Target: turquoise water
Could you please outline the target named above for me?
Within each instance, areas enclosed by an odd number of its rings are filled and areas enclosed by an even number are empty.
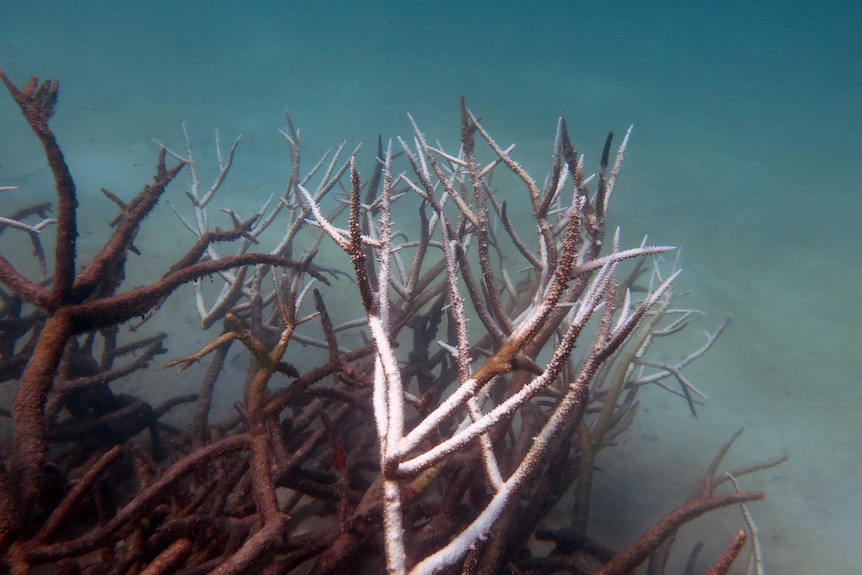
[[[458,133],[458,98],[461,93],[501,142],[518,142],[518,159],[539,179],[546,171],[557,116],[566,115],[577,146],[596,162],[606,130],[621,132],[634,122],[635,132],[613,208],[629,245],[648,232],[653,241],[684,246],[685,285],[716,324],[729,311],[735,320],[719,346],[690,375],[712,399],[698,421],[689,419],[683,408],[647,412],[606,466],[630,480],[608,478],[598,491],[614,501],[632,501],[620,531],[635,533],[688,493],[689,485],[674,478],[701,470],[713,449],[742,424],[748,429],[736,450],[740,462],[788,453],[792,461],[749,482],[748,487],[767,489],[768,500],[752,506],[773,573],[849,573],[862,559],[862,551],[852,549],[862,534],[862,504],[858,496],[862,434],[860,372],[860,247],[862,243],[862,163],[859,158],[862,123],[862,4],[847,2],[606,3],[594,8],[575,2],[510,3],[301,2],[10,2],[0,2],[0,66],[18,83],[32,74],[60,79],[63,93],[54,125],[84,197],[100,205],[99,186],[129,195],[148,179],[156,150],[152,137],[180,147],[182,120],[204,147],[217,127],[225,140],[241,132],[244,138],[228,194],[253,206],[285,184],[287,151],[278,132],[286,105],[302,131],[308,158],[343,138],[353,143],[409,133],[406,112],[414,115],[428,135],[452,146]],[[0,97],[0,183],[44,194],[49,183],[38,152],[9,97]],[[4,209],[20,199],[3,196]]]

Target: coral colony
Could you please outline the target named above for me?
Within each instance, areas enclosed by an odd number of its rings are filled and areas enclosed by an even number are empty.
[[[11,437],[0,462],[0,572],[21,574],[43,565],[60,574],[411,573],[625,574],[648,561],[652,573],[663,573],[677,530],[718,507],[743,506],[739,532],[711,535],[721,547],[695,572],[726,573],[747,544],[751,570],[762,570],[759,544],[745,503],[762,498],[762,493],[740,491],[735,478],[778,463],[774,460],[718,475],[731,439],[713,460],[690,496],[628,545],[612,549],[590,535],[591,494],[598,454],[630,426],[645,388],[674,393],[693,414],[703,398],[682,370],[712,347],[727,322],[688,355],[670,363],[649,357],[657,341],[676,336],[694,321],[695,310],[677,306],[673,286],[679,271],[656,259],[672,248],[646,244],[623,250],[618,231],[606,234],[606,217],[630,134],[613,154],[609,135],[593,177],[570,142],[565,120],[558,121],[551,171],[541,186],[489,134],[480,120],[461,102],[460,150],[454,154],[429,141],[411,117],[412,137],[379,144],[374,157],[339,147],[302,171],[299,133],[289,119],[283,134],[290,151],[291,179],[285,191],[247,220],[226,209],[230,230],[211,226],[209,206],[231,169],[238,138],[225,155],[217,142],[218,172],[207,188],[188,135],[182,154],[161,146],[153,181],[131,200],[103,191],[118,208],[103,246],[87,264],[78,263],[78,195],[50,122],[57,101],[58,82],[33,79],[20,86],[0,75],[44,151],[55,183],[56,205],[40,203],[0,218],[5,254],[0,257],[0,383],[17,387],[12,404],[0,407]],[[190,283],[202,326],[221,328],[200,351],[168,361],[171,372],[206,362],[198,393],[154,405],[111,388],[154,362],[180,334],[141,336],[147,321],[175,290]],[[187,253],[147,286],[127,288],[126,269],[148,247],[135,241],[143,221],[179,175],[189,176],[186,211],[173,205],[178,224],[195,234]],[[234,417],[211,421],[215,386],[236,389]],[[251,361],[245,376],[226,376],[228,354],[245,348]],[[324,241],[343,252],[341,270],[314,261]],[[169,425],[162,416],[183,404],[195,413],[187,429]],[[25,236],[38,264],[26,270],[9,246]],[[354,309],[360,318],[334,325],[335,285],[354,299],[339,302],[339,311]],[[509,172],[507,201],[491,184],[494,172]],[[298,360],[312,346],[321,350],[319,363],[307,367]],[[53,254],[44,250],[42,238],[54,238]],[[3,195],[27,193],[4,186]]]

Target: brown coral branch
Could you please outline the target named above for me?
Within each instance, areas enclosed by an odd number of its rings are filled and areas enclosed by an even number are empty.
[[[68,301],[72,288],[76,271],[76,252],[77,226],[76,213],[78,205],[75,184],[58,143],[48,124],[57,102],[59,86],[58,81],[50,80],[40,83],[35,76],[19,88],[0,69],[0,78],[18,105],[28,124],[40,141],[45,152],[48,164],[53,174],[58,198],[57,237],[55,247],[54,281],[51,293],[51,300],[56,304]]]
[[[43,309],[47,309],[52,305],[53,301],[50,292],[43,287],[38,283],[32,281],[16,270],[6,258],[0,255],[0,282],[7,286],[17,295],[23,300],[36,306]]]
[[[294,269],[307,273],[328,285],[328,279],[317,271],[308,262],[300,262],[267,254],[254,253],[225,257],[218,260],[200,262],[170,274],[157,282],[112,297],[91,301],[67,307],[66,312],[75,318],[75,334],[124,322],[147,313],[153,306],[181,285],[202,277],[215,274],[222,271],[247,265],[263,264]]]
[[[251,437],[247,434],[238,434],[197,450],[176,463],[167,470],[154,482],[140,493],[111,519],[90,532],[76,539],[52,544],[43,544],[33,541],[25,542],[24,547],[28,560],[32,563],[42,563],[67,557],[77,556],[99,548],[111,539],[120,528],[154,508],[157,502],[180,480],[195,470],[218,459],[249,448]]]
[[[97,480],[101,478],[105,471],[122,453],[122,449],[118,444],[102,455],[94,465],[76,483],[37,534],[33,537],[34,541],[48,543],[67,519],[69,515],[87,494]]]
[[[722,496],[696,499],[681,506],[666,515],[623,551],[603,566],[597,575],[626,575],[631,573],[683,525],[704,514],[717,509],[749,501],[759,500],[764,497],[763,493],[757,492],[734,492]]]
[[[124,263],[126,255],[138,232],[142,221],[156,205],[170,183],[184,166],[181,162],[169,170],[165,164],[165,150],[161,149],[159,154],[156,174],[152,185],[146,186],[126,207],[119,217],[113,233],[102,249],[75,279],[69,303],[78,303],[84,301],[98,288],[102,288],[106,282],[106,277],[116,276]],[[108,295],[113,294],[113,289]]]
[[[181,538],[173,543],[153,560],[149,564],[147,568],[141,571],[140,575],[159,575],[173,573],[182,566],[191,551],[192,543],[189,539]]]
[[[739,555],[747,540],[747,536],[744,530],[738,529],[731,542],[717,562],[707,570],[706,575],[726,575],[729,571],[733,563]]]

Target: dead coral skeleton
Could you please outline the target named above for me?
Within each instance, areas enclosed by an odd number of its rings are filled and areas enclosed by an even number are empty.
[[[715,475],[729,443],[714,461],[696,493],[623,550],[609,551],[586,534],[596,457],[633,423],[641,390],[656,385],[679,396],[693,413],[704,396],[682,372],[715,343],[726,321],[697,349],[674,362],[649,357],[657,342],[683,332],[696,318],[696,310],[676,307],[677,264],[666,274],[656,259],[673,248],[646,243],[623,250],[619,229],[605,239],[606,218],[632,130],[627,131],[613,159],[609,135],[594,176],[586,175],[584,156],[574,151],[564,119],[557,124],[551,173],[541,186],[513,159],[514,145],[503,149],[461,101],[461,149],[453,154],[430,142],[411,117],[412,138],[379,143],[368,179],[360,177],[358,151],[339,146],[302,173],[299,132],[289,119],[284,135],[292,159],[289,184],[278,198],[269,197],[249,219],[227,209],[233,229],[211,228],[209,208],[232,168],[238,137],[225,154],[216,136],[217,172],[208,186],[184,125],[185,151],[161,147],[155,181],[128,203],[105,191],[121,210],[103,250],[82,270],[76,264],[77,195],[49,122],[57,100],[57,82],[16,84],[1,76],[45,150],[58,196],[56,220],[48,217],[45,203],[5,217],[0,226],[29,235],[43,271],[40,281],[29,280],[1,255],[0,375],[21,382],[13,405],[14,437],[0,470],[0,548],[11,573],[49,562],[68,573],[286,573],[308,563],[316,574],[356,572],[383,567],[392,574],[525,572],[630,573],[647,559],[661,572],[676,530],[706,511],[762,498],[759,492],[714,493],[726,481]],[[204,329],[220,323],[223,331],[199,351],[166,364],[181,369],[209,360],[197,398],[184,398],[157,408],[111,391],[110,383],[164,354],[165,333],[120,346],[119,325],[152,314],[183,283],[192,283],[196,310]],[[180,205],[170,205],[194,242],[187,254],[150,286],[122,291],[125,267],[141,222],[183,169],[187,174],[191,217]],[[315,254],[328,237],[346,254],[362,319],[335,323],[320,288],[347,274],[315,263]],[[213,394],[234,343],[251,352],[237,418],[211,423]],[[571,526],[551,533],[536,527],[572,486]],[[168,408],[195,399],[197,404],[190,430],[173,429],[159,420]],[[709,573],[727,573],[746,540],[739,533]],[[547,557],[531,556],[526,545],[532,537],[553,540],[557,549]],[[319,348],[324,357],[311,367],[290,358],[300,346]],[[521,189],[502,196],[490,179],[506,170]],[[57,226],[54,259],[46,257],[40,239],[46,226]],[[252,252],[272,230],[282,230],[267,253]],[[773,461],[731,472],[730,479],[773,465]],[[216,290],[200,280],[209,275],[222,282]],[[149,428],[149,447],[135,435]],[[136,358],[118,368],[115,359],[131,355]],[[223,243],[233,242],[233,255],[223,255]],[[174,438],[165,444],[159,435],[167,429]],[[49,496],[50,482],[59,485],[59,495]],[[755,536],[747,506],[744,519]],[[342,301],[336,316],[352,308]]]

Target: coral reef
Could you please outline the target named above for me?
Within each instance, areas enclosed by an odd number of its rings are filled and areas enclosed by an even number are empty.
[[[183,154],[161,146],[153,182],[128,202],[103,189],[119,210],[104,246],[84,267],[77,264],[77,190],[49,122],[57,102],[58,82],[32,80],[19,87],[0,72],[5,84],[43,148],[55,181],[57,220],[42,203],[0,218],[0,231],[28,234],[42,274],[33,280],[0,254],[0,382],[19,383],[9,412],[15,428],[0,469],[0,571],[18,574],[49,564],[59,573],[327,573],[629,573],[648,560],[651,573],[662,573],[676,530],[705,512],[762,498],[762,493],[737,490],[736,477],[776,464],[775,460],[718,476],[718,468],[731,442],[713,460],[691,497],[623,549],[609,549],[589,536],[590,497],[597,455],[633,423],[642,389],[652,385],[678,395],[694,414],[701,395],[682,371],[710,349],[726,322],[702,346],[673,364],[648,356],[658,340],[685,331],[695,311],[674,306],[676,270],[664,275],[655,257],[672,249],[661,245],[621,249],[618,231],[606,237],[606,217],[629,137],[625,136],[612,163],[612,135],[607,138],[595,177],[586,176],[583,157],[573,149],[564,119],[558,124],[550,176],[539,186],[461,102],[461,150],[455,155],[429,143],[414,122],[412,141],[379,142],[368,179],[360,177],[358,149],[347,153],[342,145],[302,172],[299,134],[290,120],[283,133],[291,151],[291,180],[283,194],[245,221],[231,210],[232,230],[210,229],[207,208],[231,170],[238,139],[224,155],[218,142],[218,174],[206,188],[188,133]],[[192,284],[202,327],[222,325],[221,333],[199,352],[167,362],[178,369],[209,361],[198,395],[180,397],[158,406],[112,391],[110,383],[142,369],[166,351],[171,336],[161,333],[121,344],[123,324],[147,320],[182,284]],[[134,242],[145,218],[181,172],[188,172],[192,219],[173,209],[196,240],[186,254],[150,285],[124,290],[129,254],[147,250]],[[234,418],[210,422],[214,390],[236,343],[252,357]],[[350,282],[363,319],[334,326],[324,297],[331,282]],[[350,273],[314,262],[323,241],[333,241],[346,255]],[[161,421],[168,409],[196,401],[195,416],[188,430]],[[708,573],[726,573],[747,540],[742,529]],[[317,346],[327,357],[311,369],[290,363],[297,346]],[[522,189],[503,198],[490,182],[493,173],[506,170]],[[541,522],[559,505],[569,505],[569,525],[549,531]],[[554,550],[545,556],[529,551],[531,540],[554,541]],[[55,225],[55,252],[46,255],[40,237]],[[253,251],[280,229],[269,252]],[[345,191],[338,203],[327,197]],[[535,240],[521,238],[532,228]]]

